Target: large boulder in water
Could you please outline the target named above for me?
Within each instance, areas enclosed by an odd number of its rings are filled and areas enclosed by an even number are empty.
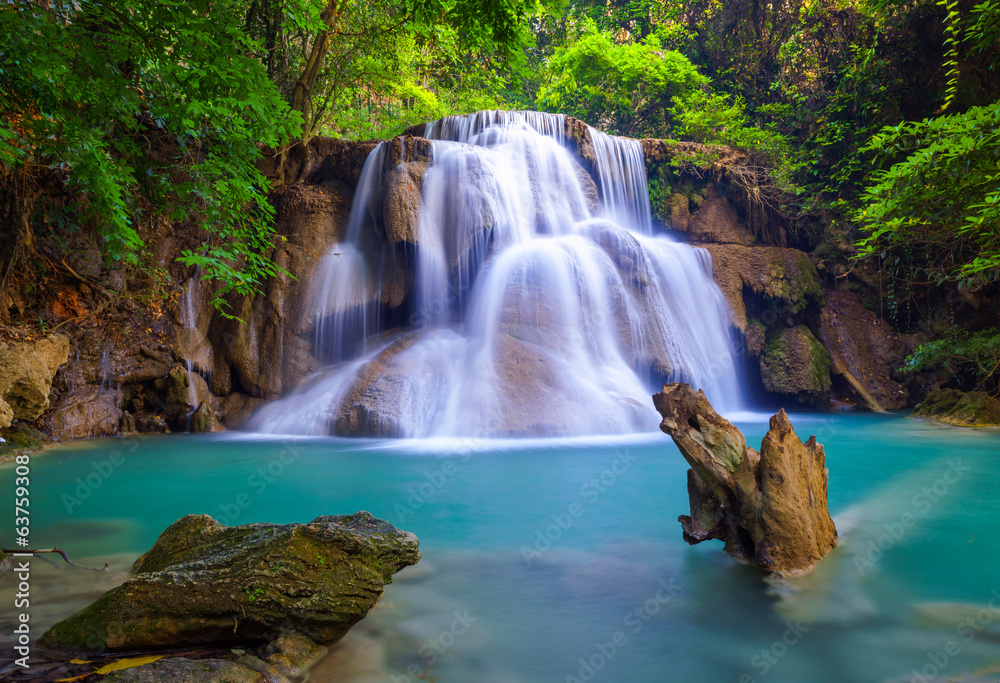
[[[307,524],[249,524],[228,528],[206,515],[187,515],[170,526],[132,568],[136,575],[80,612],[56,624],[38,640],[42,648],[87,653],[269,640],[283,630],[296,630],[317,641],[338,640],[372,608],[395,572],[420,560],[417,538],[363,511],[350,516],[321,516]]]
[[[338,435],[353,436],[404,437],[403,426],[400,421],[401,401],[407,400],[411,392],[407,390],[412,380],[412,369],[407,366],[404,353],[419,339],[420,332],[413,332],[402,336],[390,344],[375,358],[362,366],[351,388],[342,401],[332,420],[332,432]]]
[[[680,517],[685,539],[693,545],[712,538],[724,540],[726,552],[738,561],[771,572],[785,574],[808,570],[837,545],[837,532],[827,508],[827,473],[823,447],[812,437],[803,445],[783,409],[773,416],[759,452],[747,446],[744,436],[736,427],[716,413],[702,391],[694,392],[688,384],[664,385],[662,393],[653,396],[654,405],[663,418],[660,429],[671,436],[689,465],[688,480],[691,514]]]

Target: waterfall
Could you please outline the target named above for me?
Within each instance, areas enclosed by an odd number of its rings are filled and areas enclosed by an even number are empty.
[[[379,289],[377,264],[372,264],[363,247],[364,229],[370,222],[370,203],[378,197],[386,145],[380,143],[369,155],[362,170],[343,243],[334,242],[323,256],[310,289],[309,297],[314,311],[314,348],[317,359],[322,362],[334,362],[341,359],[352,357],[369,336],[377,332],[378,308],[376,293]]]
[[[594,148],[601,198],[606,214],[620,223],[645,233],[651,232],[651,216],[644,153],[639,142],[631,139],[611,136],[590,127],[589,131]]]
[[[182,296],[179,314],[181,325],[178,336],[178,347],[184,358],[187,376],[187,401],[191,408],[185,418],[185,431],[190,432],[194,415],[200,405],[196,382],[203,378],[207,381],[211,381],[212,354],[212,346],[202,333],[199,318],[199,306],[201,299],[201,266],[194,269]],[[203,375],[199,380],[194,379],[197,374]]]
[[[288,396],[259,410],[247,428],[270,433],[359,434],[402,437],[614,434],[653,430],[659,422],[649,397],[662,381],[687,381],[702,389],[722,412],[741,409],[743,401],[732,352],[728,308],[712,277],[710,253],[652,233],[643,148],[638,142],[589,130],[595,158],[594,180],[566,147],[565,117],[534,112],[486,111],[427,124],[434,162],[423,172],[416,245],[409,258],[413,273],[409,327],[382,330],[381,293],[391,275],[394,244],[371,248],[389,146],[383,142],[369,157],[362,172],[345,239],[332,246],[313,281],[310,302],[314,310],[317,357],[325,366]],[[599,194],[602,208],[597,214],[587,197]]]

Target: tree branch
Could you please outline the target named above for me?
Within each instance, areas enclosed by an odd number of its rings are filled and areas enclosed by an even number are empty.
[[[0,552],[10,555],[15,554],[28,554],[37,555],[51,553],[59,554],[69,565],[93,571],[109,571],[109,562],[106,562],[104,568],[98,568],[88,567],[79,564],[71,560],[68,556],[66,552],[58,548],[44,549],[20,549],[0,548]]]

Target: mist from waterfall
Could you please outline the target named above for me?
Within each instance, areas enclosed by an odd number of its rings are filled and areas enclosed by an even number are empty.
[[[663,380],[686,381],[702,389],[723,413],[743,408],[741,385],[733,359],[728,308],[713,278],[709,253],[653,233],[643,153],[639,142],[590,130],[601,210],[595,213],[589,174],[566,148],[564,117],[533,112],[490,111],[428,123],[433,162],[423,174],[417,240],[410,263],[414,270],[409,327],[381,330],[383,289],[393,276],[394,244],[372,248],[373,208],[381,198],[382,173],[389,147],[385,142],[370,154],[360,179],[344,242],[332,245],[313,281],[316,357],[325,366],[286,397],[259,410],[247,427],[255,432],[306,434],[355,433],[360,419],[367,434],[406,437],[572,436],[653,431],[659,420],[649,398]]]

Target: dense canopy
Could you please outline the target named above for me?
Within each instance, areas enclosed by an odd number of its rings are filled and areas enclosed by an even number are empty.
[[[857,246],[841,255],[871,260],[888,278],[886,295],[898,300],[895,310],[931,300],[945,290],[995,288],[1000,265],[1000,4],[993,0],[796,0],[789,2],[674,0],[126,0],[15,0],[0,7],[0,189],[3,283],[34,262],[34,239],[61,230],[93,229],[102,236],[104,257],[155,271],[144,237],[160,220],[197,221],[205,237],[181,258],[215,283],[218,292],[251,294],[279,270],[271,260],[273,210],[266,198],[292,146],[315,135],[363,139],[395,135],[414,123],[485,108],[539,109],[570,114],[614,134],[728,144],[748,150],[756,165],[751,177],[781,203],[781,212],[798,226],[804,217]],[[268,179],[260,171],[264,155],[275,156],[278,172]]]

